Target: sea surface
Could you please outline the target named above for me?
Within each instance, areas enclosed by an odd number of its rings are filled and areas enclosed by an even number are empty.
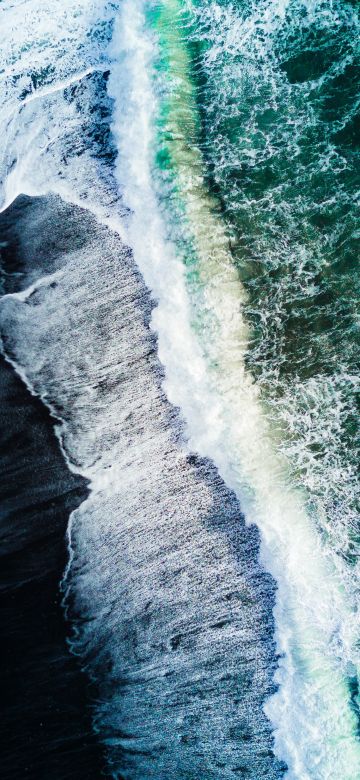
[[[48,450],[49,474],[59,474],[71,496],[45,515],[22,450],[4,443],[12,475],[17,473],[23,501],[9,500],[15,538],[31,538],[39,569],[49,560],[26,508],[32,494],[40,522],[63,531],[63,547],[50,578],[57,595],[44,595],[44,605],[57,598],[55,622],[74,684],[70,686],[79,715],[79,744],[61,731],[61,719],[70,699],[54,676],[53,696],[58,696],[63,764],[53,759],[52,778],[84,777],[84,767],[96,764],[94,776],[125,780],[225,780],[238,777],[259,780],[356,780],[360,779],[359,458],[359,180],[360,8],[354,0],[157,0],[81,0],[74,5],[67,0],[4,0],[0,5],[3,36],[0,58],[1,283],[0,322],[5,379],[24,396],[20,438],[39,429],[29,410],[42,408],[47,434],[31,435],[35,463]],[[8,779],[28,765],[30,778],[49,777],[36,743],[19,737],[18,749],[7,744]],[[31,652],[26,640],[37,612],[33,598],[23,627],[25,657]],[[11,715],[21,736],[21,698],[17,692]],[[38,634],[42,665],[54,652]],[[27,675],[35,681],[40,672],[32,658]],[[51,728],[44,742],[54,758]],[[14,571],[12,587],[20,587],[21,574]],[[16,628],[8,641],[16,645]]]

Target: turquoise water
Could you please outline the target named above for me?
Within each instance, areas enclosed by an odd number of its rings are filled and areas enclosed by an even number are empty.
[[[211,392],[219,401],[208,421],[209,440],[205,446],[263,533],[265,563],[280,584],[276,616],[279,652],[285,657],[279,673],[280,692],[266,708],[275,730],[277,754],[288,762],[290,778],[355,778],[359,768],[357,667],[359,639],[358,610],[359,543],[358,500],[358,355],[359,296],[357,196],[357,141],[359,17],[355,6],[344,3],[185,3],[174,0],[153,5],[146,12],[146,28],[156,35],[153,57],[154,135],[151,142],[155,188],[168,239],[184,269],[193,332],[206,363],[208,401],[203,402],[209,409]],[[179,394],[173,397],[191,418]]]
[[[280,446],[289,456],[294,479],[305,485],[321,519],[321,529],[351,568],[358,564],[359,542],[357,465],[359,460],[358,398],[359,326],[359,150],[360,20],[356,4],[345,2],[200,3],[191,7],[194,75],[202,121],[201,144],[211,187],[217,193],[232,240],[232,254],[248,296],[245,311],[251,334],[245,362],[260,387],[275,425],[279,428]]]

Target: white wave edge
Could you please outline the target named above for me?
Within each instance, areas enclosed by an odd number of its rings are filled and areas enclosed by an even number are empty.
[[[82,469],[79,465],[74,465],[64,445],[63,436],[63,431],[66,427],[66,422],[59,414],[55,407],[49,400],[45,392],[37,391],[21,364],[8,354],[2,338],[0,335],[0,352],[4,359],[12,368],[32,397],[39,399],[48,410],[54,423],[53,428],[63,458],[69,471],[75,475],[83,477],[89,481],[88,487],[90,494],[94,491],[94,487],[86,469]],[[77,508],[70,513],[66,530],[66,543],[68,558],[59,586],[63,594],[62,605],[66,617],[69,617],[68,604],[69,589],[66,584],[75,554],[72,542],[72,525]],[[7,298],[13,298],[24,302],[37,290],[42,287],[46,287],[59,280],[63,274],[62,270],[41,277],[24,290],[14,293],[3,295],[0,299],[0,303]],[[80,504],[83,509],[87,498]]]
[[[276,456],[266,439],[262,443],[268,459],[255,451],[251,441],[252,424],[267,436],[255,387],[247,380],[243,369],[238,378],[247,385],[243,398],[247,407],[241,410],[250,417],[246,442],[240,440],[245,428],[240,428],[240,438],[225,428],[223,402],[209,382],[207,366],[191,325],[191,315],[183,268],[166,236],[166,229],[158,206],[152,178],[154,139],[154,122],[157,106],[151,80],[156,41],[146,30],[143,0],[125,0],[112,43],[113,61],[109,85],[110,96],[115,99],[115,119],[113,129],[119,151],[118,176],[125,203],[133,211],[126,237],[145,281],[158,301],[151,324],[158,337],[160,360],[166,370],[165,391],[172,404],[179,406],[186,421],[189,447],[214,461],[227,485],[235,490],[245,510],[248,524],[254,522],[261,529],[261,561],[279,584],[275,613],[277,647],[281,658],[278,675],[279,691],[266,704],[265,710],[274,727],[277,756],[288,763],[288,780],[354,780],[360,761],[360,745],[355,735],[355,717],[348,707],[349,697],[344,674],[346,663],[353,665],[357,620],[351,600],[343,591],[341,580],[331,560],[325,558],[321,543],[307,516],[302,495],[289,487],[276,467]],[[231,274],[227,299],[231,315],[225,318],[225,330],[242,295],[239,283],[234,297]],[[241,405],[224,411],[228,419]],[[308,657],[300,650],[301,641],[307,646]],[[216,296],[209,295],[210,302],[220,305]],[[245,483],[249,484],[256,501],[247,492]],[[249,469],[246,461],[254,460]]]

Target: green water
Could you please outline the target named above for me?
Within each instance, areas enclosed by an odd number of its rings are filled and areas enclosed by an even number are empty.
[[[358,262],[359,234],[358,212],[360,119],[359,115],[360,27],[357,5],[345,2],[294,2],[189,3],[194,77],[202,122],[201,144],[211,187],[219,198],[232,241],[233,258],[249,297],[244,311],[251,333],[246,360],[267,404],[274,424],[279,430],[280,448],[288,455],[294,479],[309,489],[309,506],[315,506],[322,530],[351,567],[359,561],[359,502],[357,465],[359,460],[358,395],[360,270]]]
[[[266,545],[269,569],[280,585],[276,615],[279,652],[284,653],[279,694],[266,710],[276,729],[276,753],[289,764],[289,778],[356,780],[360,757],[357,730],[359,709],[356,670],[359,635],[357,615],[359,532],[357,463],[359,453],[358,406],[359,310],[358,229],[357,214],[358,158],[359,16],[354,3],[201,2],[165,0],[148,8],[147,25],[156,36],[153,81],[157,98],[154,173],[159,204],[169,238],[184,267],[193,331],[206,360],[210,388],[217,394],[219,409],[213,420],[212,440],[219,442],[207,451],[219,464],[227,461],[240,497],[250,496]]]
[[[234,262],[248,296],[242,310],[250,330],[245,364],[259,386],[282,451],[286,453],[294,480],[309,490],[309,509],[314,512],[322,532],[352,568],[358,563],[359,521],[358,463],[359,459],[359,294],[360,290],[358,205],[359,199],[359,18],[355,4],[346,3],[296,3],[238,2],[176,4],[176,11],[167,3],[160,25],[168,32],[175,23],[176,14],[181,14],[180,23],[188,57],[187,69],[186,108],[184,112],[184,88],[176,108],[188,147],[197,145],[197,164],[213,198],[212,211],[221,214]],[[166,174],[167,186],[165,193],[181,225],[184,215],[168,144],[161,143],[157,163]],[[197,275],[193,246],[183,230],[181,238],[185,262]],[[161,45],[160,71],[167,71],[172,44],[168,41],[168,50]],[[167,101],[163,110],[163,124],[174,108]]]

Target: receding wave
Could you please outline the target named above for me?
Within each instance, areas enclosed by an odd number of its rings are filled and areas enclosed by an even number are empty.
[[[20,292],[2,298],[1,331],[5,352],[34,392],[40,396],[60,422],[56,429],[71,469],[91,479],[91,496],[72,514],[69,527],[69,560],[63,583],[68,613],[75,623],[71,643],[98,687],[98,700],[94,725],[107,749],[109,767],[112,777],[216,777],[219,771],[227,778],[246,770],[248,777],[280,777],[282,765],[273,757],[271,728],[261,706],[274,688],[275,659],[273,633],[274,583],[258,562],[259,538],[256,528],[246,528],[238,502],[209,461],[187,453],[178,414],[168,403],[162,389],[162,372],[156,353],[156,342],[148,326],[152,302],[127,247],[123,246],[118,236],[75,208],[71,211],[55,196],[28,204],[28,212],[43,213],[42,233],[60,238],[65,223],[72,237],[56,260],[57,267]],[[28,252],[21,279],[32,273],[33,255]]]

